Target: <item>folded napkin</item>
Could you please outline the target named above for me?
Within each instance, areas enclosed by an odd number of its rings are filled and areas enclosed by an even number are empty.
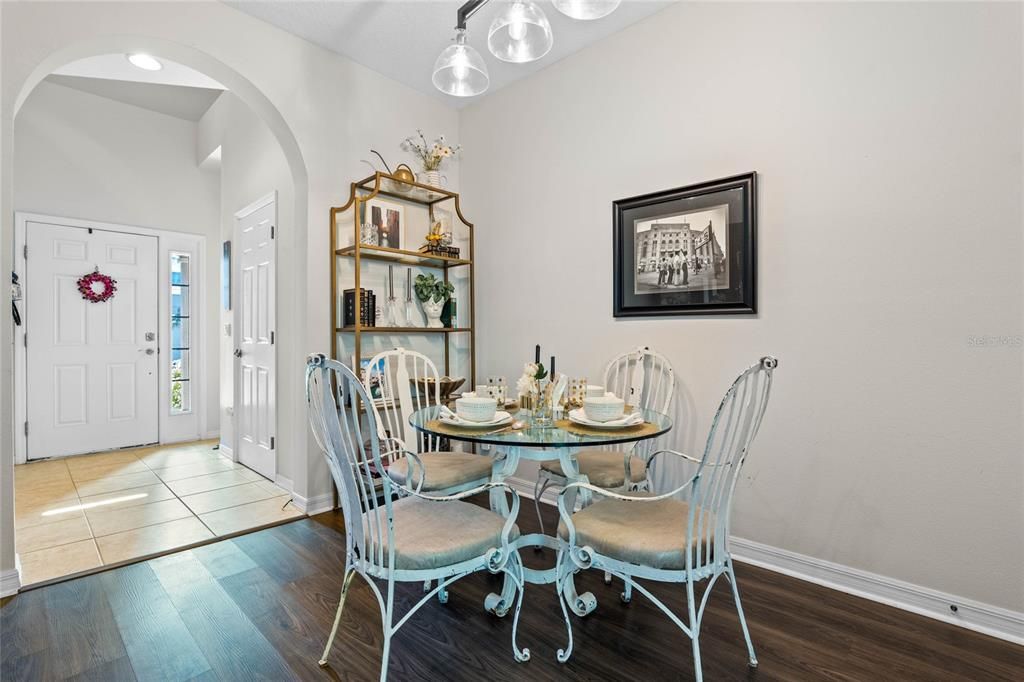
[[[439,411],[439,418],[447,420],[456,421],[461,421],[457,414],[450,409],[446,405],[441,405]]]
[[[645,420],[638,412],[633,412],[625,415],[621,418],[604,422],[597,422],[587,417],[585,411],[582,409],[572,411],[577,418],[592,424],[606,426],[633,426],[643,424]]]

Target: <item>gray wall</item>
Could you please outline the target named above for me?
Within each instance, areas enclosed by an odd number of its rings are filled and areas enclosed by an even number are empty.
[[[461,141],[466,148],[461,175],[467,213],[479,224],[480,366],[515,377],[537,342],[568,372],[596,378],[610,356],[645,342],[669,355],[682,383],[671,445],[699,455],[718,399],[737,372],[767,352],[780,358],[772,404],[739,488],[734,532],[741,537],[1019,611],[1024,607],[1024,505],[1022,459],[1022,347],[972,347],[971,336],[1022,335],[1022,25],[1020,4],[686,4],[676,5],[483,100],[461,113]],[[615,321],[611,314],[611,201],[751,170],[759,171],[759,312],[758,316]]]

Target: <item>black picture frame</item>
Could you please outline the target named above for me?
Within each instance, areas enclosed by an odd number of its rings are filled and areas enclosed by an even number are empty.
[[[756,314],[756,232],[757,222],[756,171],[725,178],[613,201],[613,315],[617,318],[662,316]],[[692,218],[700,224],[690,224]]]

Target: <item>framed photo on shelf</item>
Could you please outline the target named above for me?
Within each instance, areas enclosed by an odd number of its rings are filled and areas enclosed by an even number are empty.
[[[404,215],[404,207],[400,204],[380,199],[375,197],[364,204],[365,213],[362,219],[362,223],[370,223],[376,227],[379,246],[397,249],[403,249]]]
[[[629,198],[613,202],[613,316],[620,317],[726,314],[750,314],[756,312],[756,172]]]

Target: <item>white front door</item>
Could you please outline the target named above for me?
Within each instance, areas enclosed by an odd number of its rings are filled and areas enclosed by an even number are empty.
[[[272,195],[236,214],[235,239],[239,262],[238,293],[239,316],[236,321],[237,392],[236,415],[238,458],[241,463],[273,481],[276,474],[275,432],[276,426],[275,381],[276,377],[275,340],[276,306],[275,283],[275,248],[276,198]]]
[[[25,291],[27,347],[27,459],[35,459],[84,453],[158,442],[158,238],[154,237],[34,222],[27,223],[27,254]],[[116,292],[105,302],[90,302],[79,290],[78,279],[96,271],[116,280]]]

